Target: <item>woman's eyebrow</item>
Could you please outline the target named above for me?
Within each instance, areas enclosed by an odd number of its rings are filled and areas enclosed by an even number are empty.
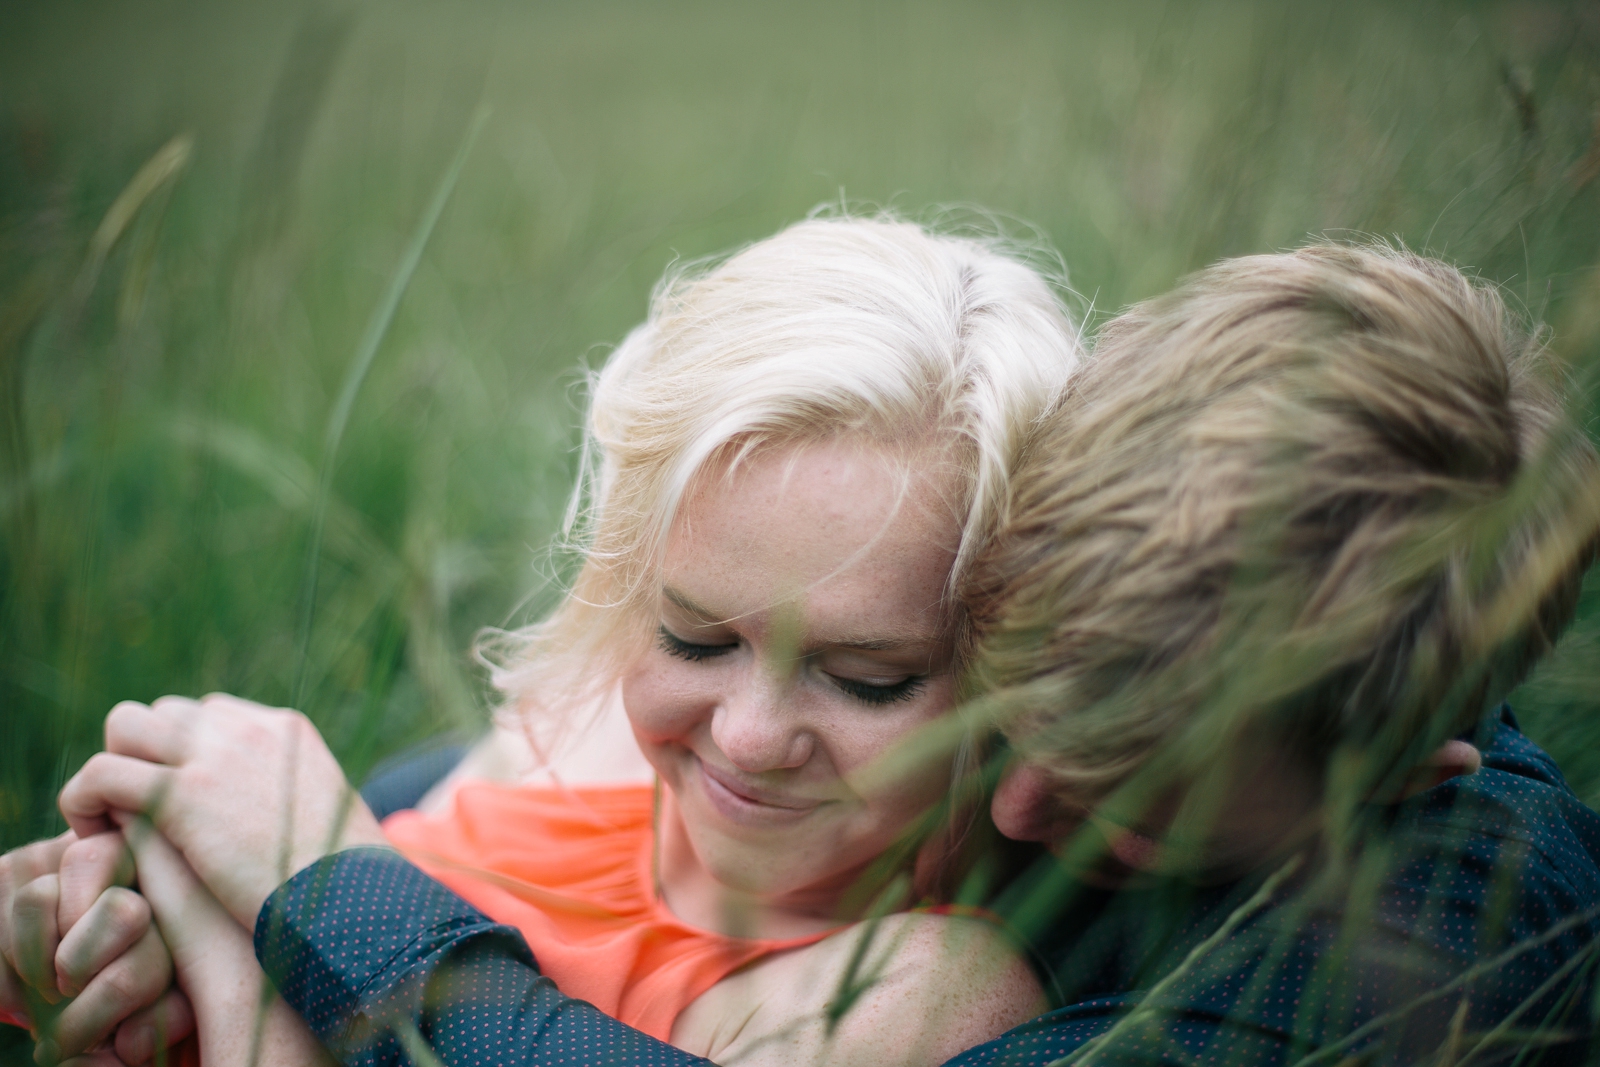
[[[723,620],[719,620],[715,613],[703,607],[684,594],[668,586],[663,588],[662,594],[664,598],[700,622],[709,625],[714,625]]]
[[[922,635],[908,635],[908,637],[853,640],[835,640],[823,642],[822,647],[867,651],[876,651],[893,652],[902,650],[908,646],[916,644],[925,639]]]

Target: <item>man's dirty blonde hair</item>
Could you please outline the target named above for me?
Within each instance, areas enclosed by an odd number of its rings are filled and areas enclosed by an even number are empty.
[[[1312,764],[1341,745],[1391,754],[1378,778],[1477,722],[1489,701],[1503,697],[1569,621],[1600,522],[1596,455],[1586,436],[1564,420],[1560,383],[1541,331],[1522,326],[1495,289],[1442,262],[1388,247],[1318,244],[1292,252],[1227,260],[1107,323],[1071,394],[1034,437],[1015,476],[1010,516],[976,567],[966,594],[982,637],[974,682],[992,716],[1031,757],[1066,780],[1104,787],[1128,776],[1163,746],[1183,748],[1179,762],[1207,759],[1205,733],[1265,724]]]

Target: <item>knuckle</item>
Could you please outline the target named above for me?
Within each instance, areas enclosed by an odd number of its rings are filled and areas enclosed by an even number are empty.
[[[67,848],[62,857],[60,871],[64,883],[69,883],[75,887],[104,887],[125,879],[123,868],[128,866],[131,858],[121,833],[116,830],[85,837]]]
[[[151,923],[151,909],[144,897],[133,890],[121,887],[111,887],[102,894],[99,904],[106,909],[106,920],[115,930],[122,931],[138,929],[142,933]]]
[[[316,728],[308,718],[298,711],[293,711],[286,713],[291,717],[288,721],[288,735],[298,747],[301,752],[307,752],[314,751],[313,744],[320,742],[320,735]]]
[[[133,948],[122,957],[136,968],[145,979],[145,987],[152,997],[167,988],[173,976],[174,962],[165,941],[156,929],[150,928],[139,940]]]
[[[144,1005],[166,984],[164,977],[158,985],[150,980],[156,975],[136,966],[131,959],[124,957],[107,966],[97,981],[97,991],[109,1007],[124,1012]]]
[[[23,846],[0,856],[0,877],[15,877],[37,865],[40,852],[40,843]]]
[[[13,899],[13,910],[30,918],[41,915],[54,913],[59,895],[59,877],[54,874],[46,874],[32,880],[17,890]]]
[[[63,853],[62,866],[90,864],[104,861],[107,856],[113,855],[120,850],[120,833],[106,832],[78,839],[70,844]]]
[[[105,774],[110,767],[115,766],[116,757],[106,752],[97,752],[86,760],[79,772],[78,778],[91,778]]]
[[[114,705],[107,714],[106,720],[109,725],[114,721],[119,722],[147,706],[140,702],[129,700],[123,700]]]
[[[0,855],[0,888],[9,885],[19,885],[51,871],[59,865],[59,858],[65,848],[69,848],[78,839],[69,831],[58,837],[25,845]]]
[[[124,701],[117,704],[107,713],[102,728],[105,743],[109,749],[116,750],[130,737],[134,736],[140,728],[140,721],[148,708],[143,704],[132,701]]]

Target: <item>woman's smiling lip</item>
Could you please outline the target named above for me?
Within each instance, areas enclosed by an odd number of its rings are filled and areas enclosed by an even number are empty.
[[[819,808],[824,801],[801,798],[752,787],[709,765],[696,755],[694,761],[700,772],[704,791],[711,804],[724,816],[739,822],[758,820],[766,822],[795,820],[804,817]]]

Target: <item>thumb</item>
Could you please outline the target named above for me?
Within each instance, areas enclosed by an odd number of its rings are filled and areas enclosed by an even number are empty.
[[[114,811],[109,816],[120,825],[134,858],[140,885],[173,958],[180,988],[190,1000],[199,1035],[202,1064],[256,1062],[258,1025],[274,1011],[288,1014],[288,1031],[294,1042],[294,1055],[273,1059],[269,1048],[264,1058],[276,1062],[315,1062],[315,1042],[303,1025],[281,1001],[270,1002],[270,987],[255,958],[250,934],[234,919],[199,878],[182,854],[144,817]]]
[[[219,939],[240,935],[243,930],[199,878],[185,858],[145,817],[121,812],[112,812],[110,817],[120,825],[138,873],[139,890],[149,903],[158,925],[180,971]]]

